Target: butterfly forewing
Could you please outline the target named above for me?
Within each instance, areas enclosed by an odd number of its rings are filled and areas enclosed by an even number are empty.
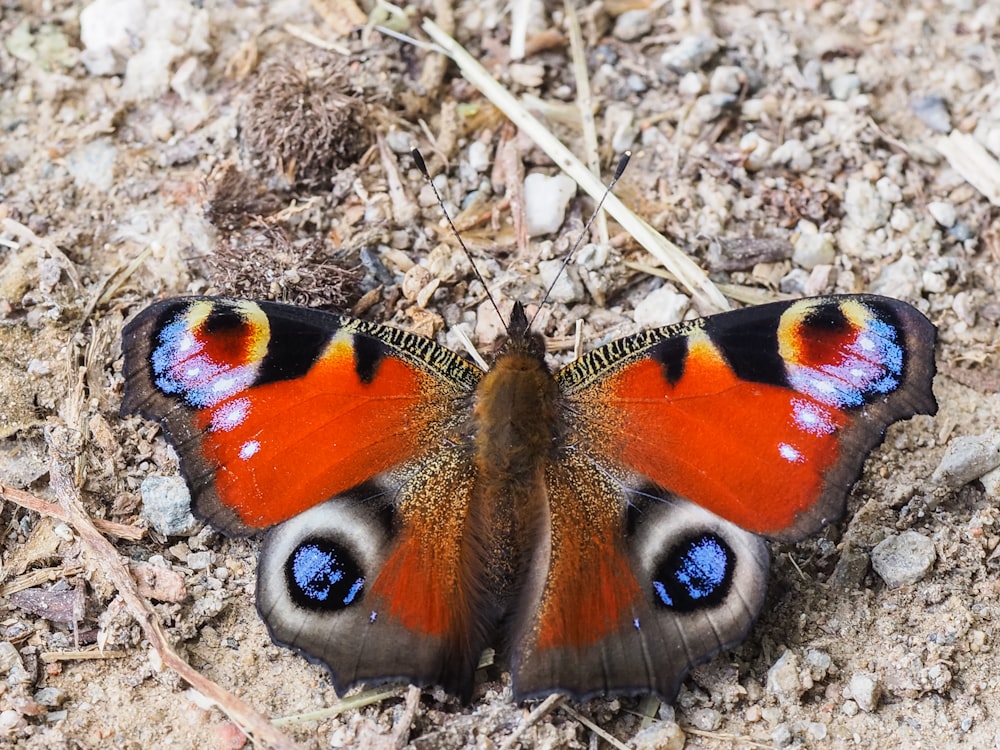
[[[600,464],[631,470],[750,531],[776,539],[797,540],[841,516],[848,491],[858,477],[868,452],[882,441],[888,424],[919,413],[932,415],[937,409],[932,393],[934,328],[925,317],[907,304],[879,297],[858,296],[809,299],[747,308],[678,326],[649,331],[602,346],[556,376],[575,416],[576,437]]]
[[[126,387],[122,413],[138,413],[161,422],[192,490],[194,511],[230,533],[244,533],[274,525],[435,447],[455,428],[460,403],[473,392],[481,371],[429,340],[394,329],[324,312],[280,304],[215,298],[180,298],[163,301],[145,310],[126,327],[123,336]]]

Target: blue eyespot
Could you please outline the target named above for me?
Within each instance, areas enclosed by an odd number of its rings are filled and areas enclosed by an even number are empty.
[[[285,576],[289,592],[296,604],[309,609],[331,611],[341,610],[362,599],[365,579],[359,564],[343,546],[331,540],[322,538],[308,538],[297,546],[286,562]]]
[[[731,585],[735,566],[735,554],[721,537],[711,532],[688,538],[673,546],[657,566],[653,579],[653,587],[658,603],[667,608],[683,612],[714,606],[724,599]]]

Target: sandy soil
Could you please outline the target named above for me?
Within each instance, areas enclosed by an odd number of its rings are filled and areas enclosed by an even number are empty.
[[[699,668],[687,680],[674,709],[631,698],[572,706],[623,742],[642,747],[815,746],[989,747],[1000,743],[1000,687],[993,648],[999,634],[997,484],[978,482],[996,449],[973,451],[983,465],[964,478],[933,481],[933,471],[957,437],[986,434],[1000,426],[997,281],[1000,246],[987,193],[997,200],[1000,106],[996,54],[1000,4],[933,0],[901,9],[897,3],[764,1],[649,8],[638,2],[594,4],[580,10],[603,169],[627,146],[635,155],[617,194],[681,246],[738,300],[870,290],[910,300],[939,326],[937,414],[894,426],[851,496],[849,518],[806,543],[775,549],[768,605],[746,643]],[[0,4],[0,482],[50,499],[46,435],[63,424],[82,438],[77,474],[88,514],[141,527],[139,485],[147,474],[176,474],[176,462],[151,423],[119,417],[121,323],[157,297],[218,290],[354,308],[358,314],[455,341],[448,329],[466,322],[480,346],[491,337],[465,263],[454,260],[436,208],[405,154],[411,143],[423,149],[451,205],[467,209],[458,222],[502,299],[539,299],[539,262],[559,255],[578,234],[587,201],[574,199],[564,229],[518,253],[502,185],[518,182],[517,167],[554,174],[550,162],[435,54],[374,33],[357,34],[316,12],[336,3],[135,2],[102,12],[127,30],[116,35],[72,2]],[[0,591],[0,742],[29,748],[239,747],[225,715],[200,703],[172,671],[159,671],[143,636],[71,529],[8,502],[3,505],[3,587]],[[181,577],[183,600],[153,603],[170,637],[195,668],[268,716],[299,716],[337,703],[324,671],[271,643],[252,605],[257,540],[231,540],[200,530],[180,537],[114,541],[124,559],[161,563]],[[503,674],[488,673],[466,709],[434,691],[424,692],[414,717],[405,715],[403,696],[283,729],[305,747],[410,745],[420,748],[498,747],[517,731],[522,747],[597,747],[604,743],[563,707],[524,728],[531,707],[510,703]],[[550,127],[578,154],[584,154],[563,10],[529,15],[527,57],[510,60],[511,20],[503,3],[455,6],[454,34],[516,95],[544,101]],[[551,305],[550,330],[565,361],[577,318],[588,346],[654,321],[668,307],[674,316],[699,314],[685,290],[635,268],[653,261],[612,224],[610,252],[589,255],[565,301]],[[870,569],[868,555],[879,541],[908,529],[933,541],[937,562],[919,581],[892,590]],[[942,154],[941,138],[952,129],[991,150],[958,170]],[[57,658],[52,654],[95,648],[95,642],[116,653],[113,659]],[[412,19],[388,18],[418,38],[420,18],[442,9],[412,6]],[[350,54],[320,48],[302,37],[336,43]],[[759,255],[738,252],[747,238]]]

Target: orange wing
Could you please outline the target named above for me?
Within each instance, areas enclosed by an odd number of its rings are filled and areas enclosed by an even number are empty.
[[[121,411],[158,419],[180,457],[181,467],[192,490],[194,511],[229,533],[246,533],[276,524],[392,468],[413,460],[441,442],[461,421],[467,399],[481,376],[480,371],[430,340],[394,329],[319,311],[271,303],[195,297],[166,300],[145,310],[126,327],[123,336],[126,387]]]
[[[669,491],[686,498],[745,529],[771,538],[791,541],[802,538],[842,515],[847,495],[870,451],[882,441],[887,425],[918,413],[933,414],[937,407],[931,391],[935,328],[922,314],[903,302],[872,296],[847,296],[810,299],[752,307],[676,326],[649,331],[608,344],[561,371],[557,377],[572,415],[570,442],[599,465],[644,476]]]

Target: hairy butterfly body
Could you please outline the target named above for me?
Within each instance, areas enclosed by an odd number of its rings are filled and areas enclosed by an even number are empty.
[[[257,607],[276,641],[328,666],[338,687],[397,678],[437,685],[468,699],[480,653],[492,644],[508,655],[517,697],[560,691],[577,696],[654,691],[671,699],[689,668],[744,637],[763,604],[769,557],[764,538],[795,541],[839,518],[865,459],[893,421],[937,410],[932,393],[934,326],[910,305],[885,298],[860,295],[774,303],[644,332],[606,344],[553,374],[544,361],[544,344],[515,305],[507,340],[487,373],[427,338],[343,316],[273,303],[213,298],[172,298],[144,310],[124,331],[126,390],[122,410],[157,419],[177,450],[198,514],[232,535],[268,528],[258,568]]]

